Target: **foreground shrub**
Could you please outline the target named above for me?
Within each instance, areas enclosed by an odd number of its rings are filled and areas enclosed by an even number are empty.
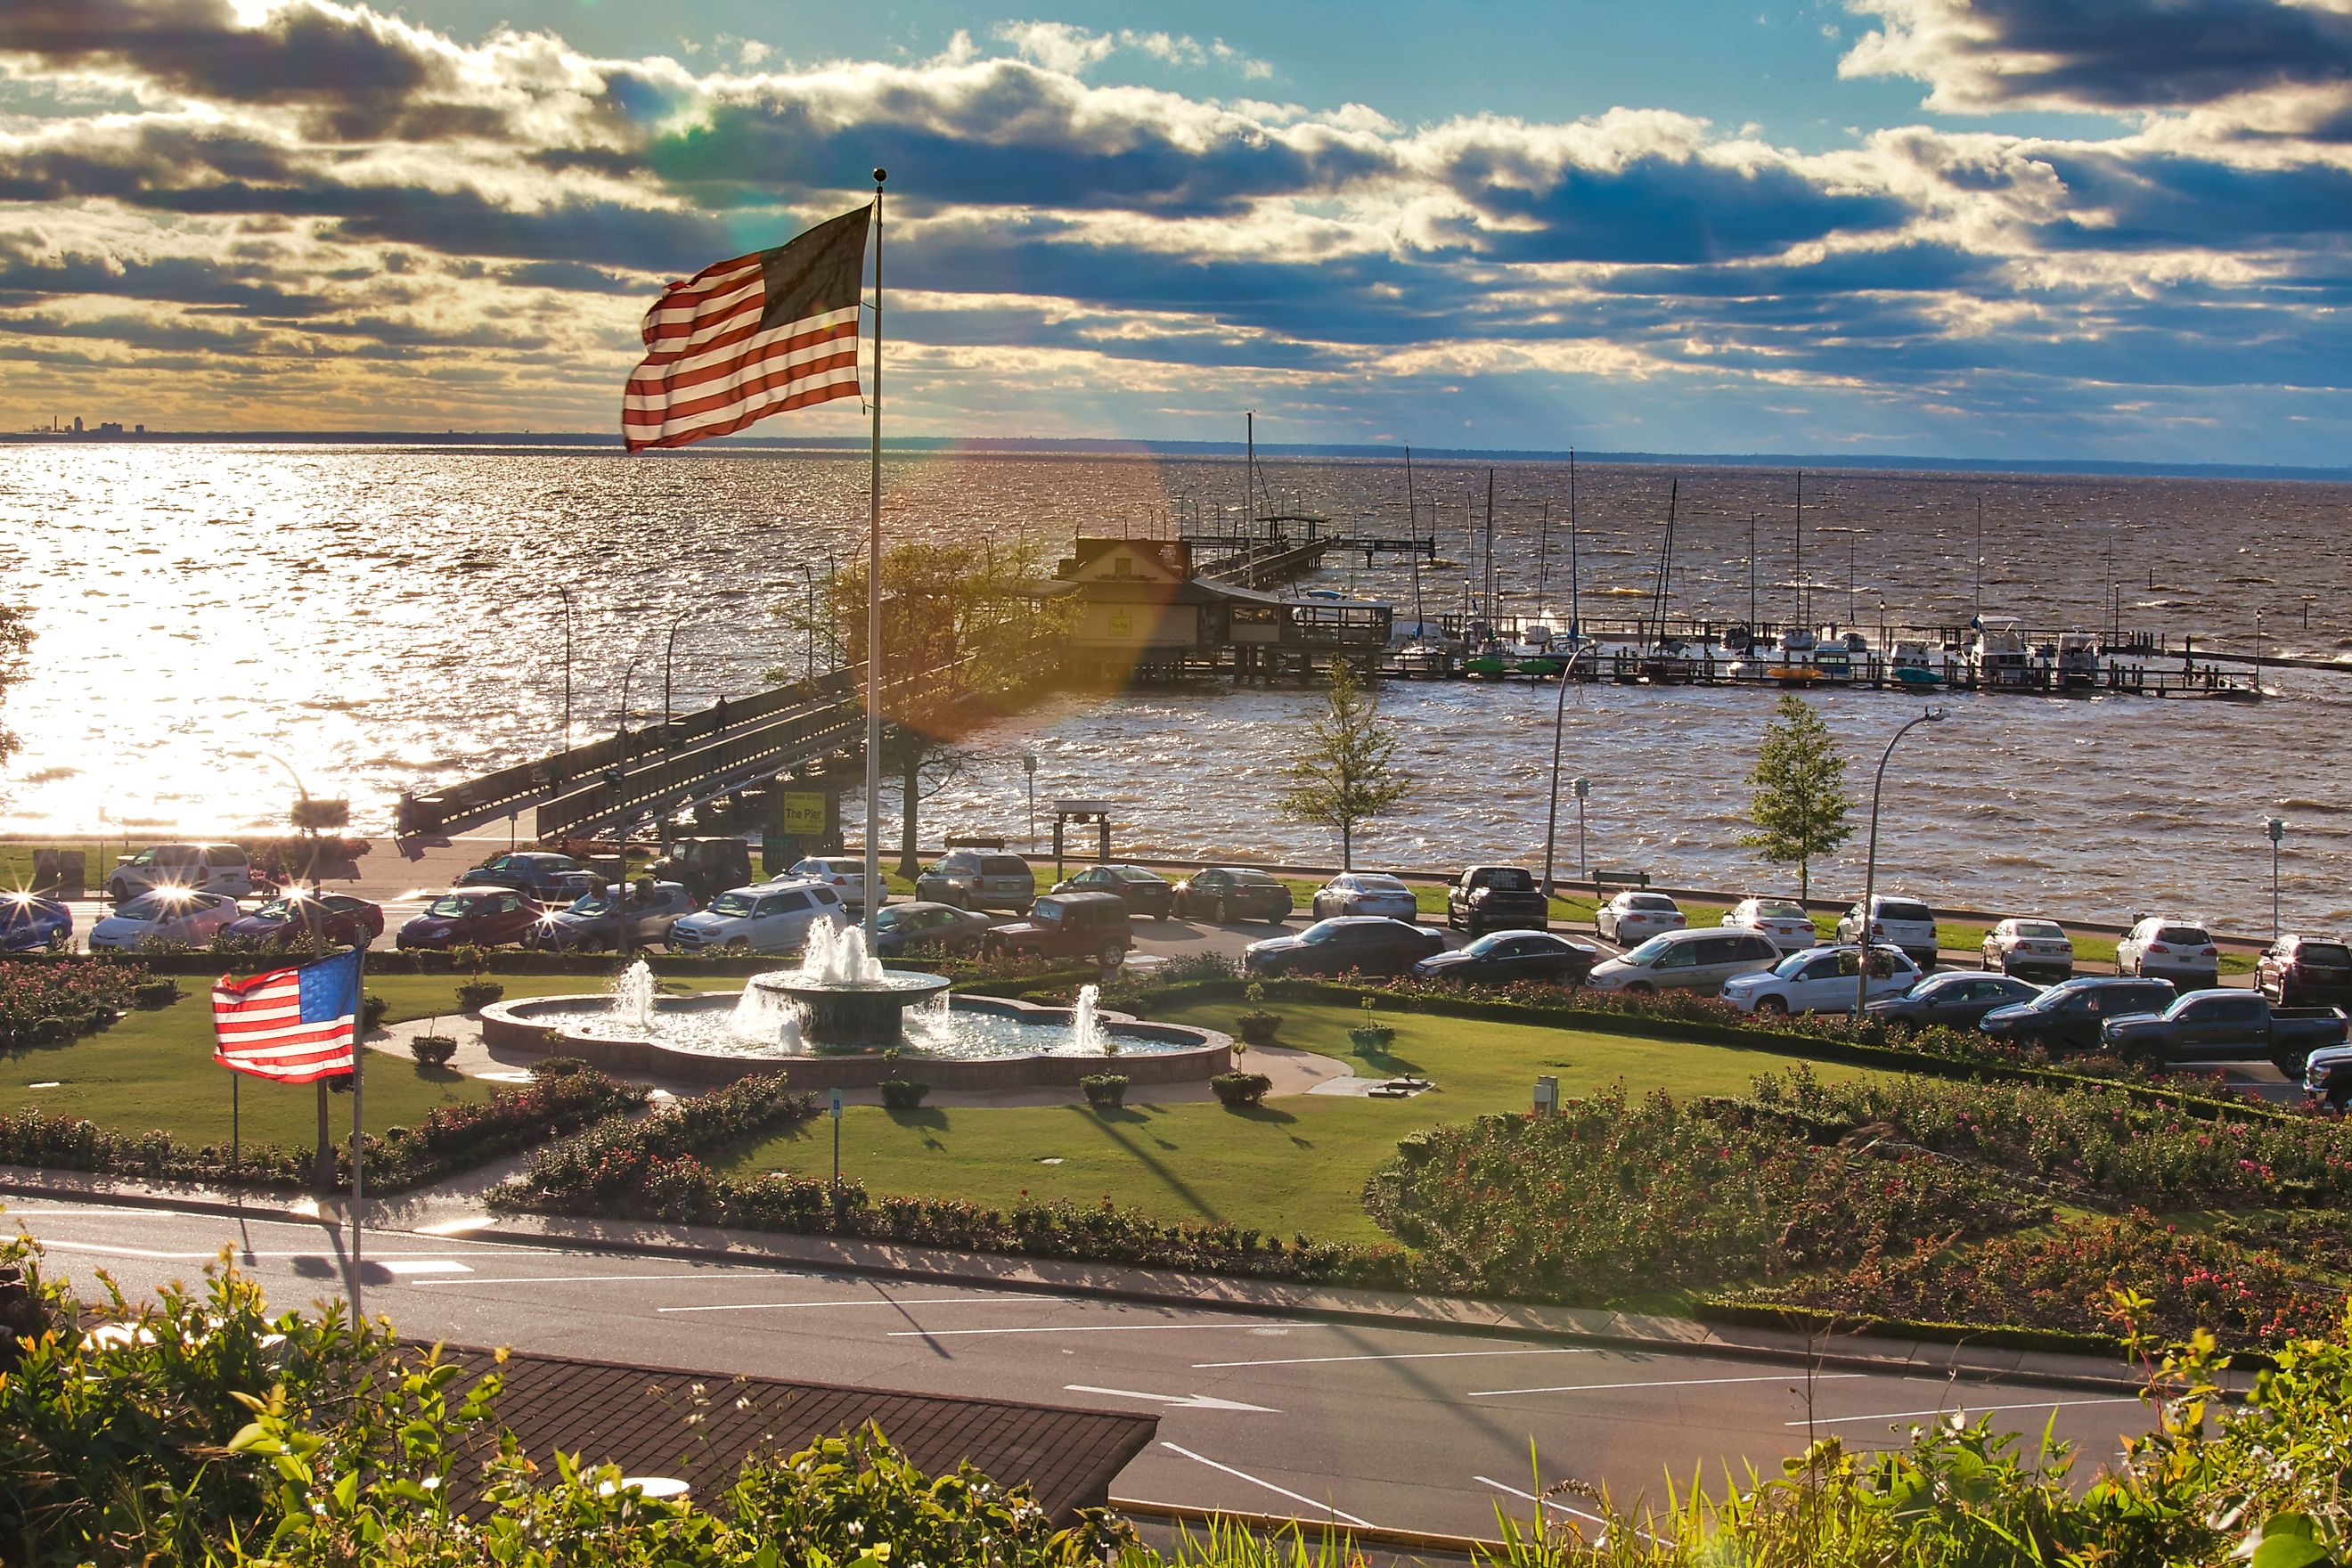
[[[814,1117],[818,1106],[814,1095],[792,1090],[782,1074],[750,1077],[690,1099],[672,1100],[653,1114],[632,1121],[609,1121],[535,1152],[522,1173],[491,1191],[492,1204],[558,1213],[597,1213],[606,1202],[635,1196],[650,1205],[646,1217],[694,1219],[703,1215],[663,1211],[668,1163]],[[602,1076],[585,1069],[546,1081],[560,1084]]]
[[[927,1082],[900,1079],[892,1079],[880,1081],[878,1088],[884,1106],[891,1110],[911,1110],[919,1108],[929,1092],[930,1087]]]
[[[505,988],[501,983],[478,979],[462,983],[455,989],[459,1008],[467,1014],[477,1013],[482,1008],[502,999]]]
[[[1770,1279],[1929,1239],[2024,1225],[2046,1211],[2002,1184],[1949,1160],[1884,1145],[1825,1146],[1727,1101],[1678,1101],[1661,1091],[1630,1105],[1622,1089],[1566,1103],[1552,1117],[1494,1116],[1428,1131],[1372,1177],[1366,1200],[1373,1216],[1402,1242],[1420,1250],[1425,1269],[1450,1289],[1509,1294],[1538,1282],[1549,1299],[1593,1302],[1638,1289],[1747,1278]]]
[[[458,1043],[453,1037],[425,1034],[413,1037],[410,1043],[411,1055],[419,1065],[433,1068],[446,1068],[454,1058]]]
[[[1080,1078],[1079,1087],[1090,1105],[1099,1110],[1117,1110],[1123,1105],[1124,1096],[1129,1085],[1129,1078],[1121,1074],[1097,1074]]]
[[[1213,1076],[1209,1081],[1218,1100],[1229,1109],[1239,1109],[1261,1105],[1272,1086],[1272,1080],[1267,1075],[1236,1070]]]
[[[28,1045],[62,1043],[108,1026],[119,1012],[131,1005],[152,976],[143,967],[131,963],[69,962],[44,959],[0,960],[0,1048],[19,1048]]]

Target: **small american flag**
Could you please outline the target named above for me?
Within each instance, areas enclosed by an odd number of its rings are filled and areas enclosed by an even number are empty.
[[[231,1069],[290,1084],[305,1083],[353,1071],[360,990],[360,957],[354,951],[240,980],[225,976],[214,986],[213,1002],[216,1040],[215,1061]]]
[[[782,247],[715,264],[690,279],[672,283],[644,317],[640,333],[648,352],[627,383],[621,418],[627,449],[677,447],[737,431],[771,414],[859,394],[857,336],[865,249],[872,207],[867,205],[820,225]]]

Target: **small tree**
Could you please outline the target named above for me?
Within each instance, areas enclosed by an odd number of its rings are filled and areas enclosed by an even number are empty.
[[[1343,869],[1352,869],[1352,839],[1357,824],[1386,814],[1411,798],[1415,790],[1412,780],[1392,761],[1398,742],[1392,727],[1378,720],[1376,698],[1365,690],[1344,660],[1333,666],[1327,711],[1309,722],[1300,752],[1283,772],[1291,782],[1278,801],[1282,812],[1291,820],[1335,827],[1340,835]]]
[[[1810,705],[1793,694],[1783,695],[1765,729],[1757,765],[1748,777],[1755,789],[1750,816],[1757,828],[1740,838],[1767,863],[1799,867],[1801,899],[1810,895],[1810,860],[1834,853],[1854,832],[1843,783],[1846,760],[1836,749],[1832,735]]]

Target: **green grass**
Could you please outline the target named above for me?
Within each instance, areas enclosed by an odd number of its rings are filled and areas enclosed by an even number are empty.
[[[1381,1235],[1360,1206],[1362,1184],[1405,1133],[1430,1124],[1528,1107],[1538,1074],[1553,1073],[1571,1096],[1622,1080],[1636,1092],[1660,1087],[1678,1094],[1744,1092],[1753,1076],[1785,1064],[1769,1053],[1478,1021],[1402,1015],[1381,1018],[1398,1029],[1391,1056],[1372,1064],[1349,1057],[1347,1032],[1361,1020],[1356,1008],[1284,1005],[1283,1042],[1349,1061],[1364,1077],[1411,1071],[1433,1078],[1438,1088],[1411,1100],[1387,1101],[1323,1096],[1291,1097],[1242,1114],[1212,1103],[1160,1104],[1140,1089],[1125,1110],[1105,1118],[1083,1107],[848,1109],[842,1125],[842,1169],[877,1193],[922,1194],[1006,1206],[1024,1194],[1092,1204],[1107,1196],[1165,1218],[1222,1220],[1279,1234],[1371,1242]],[[732,1174],[782,1169],[819,1176],[831,1171],[831,1124],[821,1123],[746,1147],[724,1164]],[[1241,1003],[1199,1005],[1164,1016],[1232,1032]],[[1826,1063],[1815,1070],[1833,1080],[1861,1076],[1867,1070]]]

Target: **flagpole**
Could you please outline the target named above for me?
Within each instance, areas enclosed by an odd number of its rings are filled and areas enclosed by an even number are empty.
[[[364,946],[355,941],[353,944],[352,1016],[352,1020],[353,1059],[352,1095],[353,1110],[352,1148],[353,1167],[351,1236],[352,1281],[351,1293],[354,1327],[363,1321],[362,1291],[363,1255],[363,1064],[365,1046],[362,1037],[365,1010],[364,974]]]
[[[866,742],[865,887],[861,900],[863,926],[869,952],[877,935],[880,883],[878,839],[882,688],[880,581],[882,563],[880,526],[882,339],[883,186],[887,172],[878,167],[872,171],[877,186],[874,211],[875,275],[869,493],[869,551],[867,591],[867,719]]]

